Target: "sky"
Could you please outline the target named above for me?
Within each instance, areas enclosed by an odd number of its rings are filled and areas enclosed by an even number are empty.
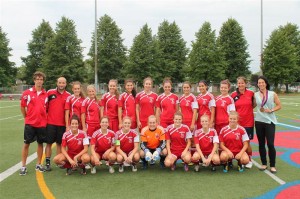
[[[97,0],[97,19],[107,13],[113,19],[122,31],[122,37],[124,40],[124,44],[128,49],[131,47],[134,37],[139,34],[140,29],[147,23],[152,30],[152,34],[157,34],[157,30],[160,24],[165,20],[171,22],[175,21],[181,30],[182,36],[187,43],[187,47],[191,50],[191,44],[195,39],[195,33],[200,29],[204,22],[210,22],[212,28],[218,34],[223,23],[230,18],[236,19],[243,29],[243,33],[248,43],[248,50],[251,60],[250,69],[253,73],[259,71],[261,42],[261,0]],[[12,48],[10,60],[15,62],[17,67],[23,64],[20,58],[28,55],[28,43],[32,38],[32,31],[37,28],[44,18],[54,29],[63,16],[70,18],[75,22],[78,38],[82,40],[83,54],[85,58],[88,58],[87,54],[91,45],[91,37],[95,27],[95,0],[0,0],[0,25],[10,41],[9,46]],[[280,26],[289,23],[293,23],[300,27],[300,0],[263,0],[263,40],[264,44],[274,30]]]

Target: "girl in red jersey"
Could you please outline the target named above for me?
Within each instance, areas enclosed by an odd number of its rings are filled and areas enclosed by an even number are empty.
[[[198,112],[197,129],[201,129],[202,126],[201,125],[200,119],[202,115],[207,115],[210,117],[209,122],[209,127],[212,128],[214,127],[215,115],[215,109],[216,105],[214,97],[211,93],[208,92],[208,84],[205,80],[201,80],[198,85],[199,85],[200,94],[196,97],[198,104]]]
[[[138,133],[134,130],[130,128],[132,124],[131,123],[131,118],[127,116],[126,115],[123,119],[122,129],[117,132],[116,133],[115,141],[117,157],[117,161],[119,164],[119,172],[123,172],[124,170],[123,163],[131,164],[132,169],[133,173],[137,171],[137,165],[136,165],[139,161],[140,160],[139,149],[139,137]]]
[[[245,165],[249,163],[249,157],[246,151],[248,147],[248,144],[249,138],[247,134],[245,129],[242,126],[238,125],[238,113],[235,111],[233,111],[229,113],[229,125],[225,126],[221,131],[219,137],[220,143],[220,147],[222,150],[220,157],[221,163],[225,165],[223,170],[225,173],[228,172],[229,167],[228,162],[233,159],[236,159],[238,162],[238,171],[243,172],[243,168],[242,165]]]
[[[218,136],[222,128],[228,125],[229,121],[229,114],[231,111],[235,111],[235,107],[233,99],[229,96],[230,83],[228,79],[221,81],[220,85],[220,89],[221,95],[215,98],[216,102],[216,109],[215,124],[215,128],[218,134]]]
[[[191,143],[192,134],[190,131],[189,127],[183,124],[182,125],[182,120],[183,116],[180,112],[176,112],[174,116],[174,124],[168,126],[166,132],[165,136],[166,138],[166,146],[168,154],[165,160],[165,166],[167,167],[171,167],[172,172],[176,167],[176,160],[181,158],[184,162],[184,170],[188,172],[188,164],[190,163],[191,159],[191,154],[189,150]]]
[[[156,115],[159,126],[160,125],[165,128],[166,128],[173,123],[173,119],[174,115],[178,109],[178,96],[172,93],[171,92],[172,87],[172,83],[170,79],[169,78],[165,78],[163,82],[163,86],[164,92],[163,94],[159,95],[156,101]]]
[[[215,129],[209,128],[209,117],[208,115],[205,115],[201,116],[201,124],[202,128],[195,131],[194,136],[194,142],[196,146],[196,150],[198,150],[193,154],[192,159],[192,161],[198,163],[198,164],[195,164],[195,171],[199,171],[199,161],[203,163],[203,165],[208,166],[211,164],[211,169],[212,171],[216,171],[216,169],[215,165],[219,165],[220,164],[220,160],[219,156],[217,152],[219,145],[219,139],[217,133]]]
[[[180,112],[182,113],[183,117],[183,124],[187,125],[190,129],[192,133],[195,129],[195,122],[197,115],[198,104],[196,98],[191,92],[191,85],[188,81],[184,82],[182,86],[183,90],[183,94],[179,99],[179,104]]]
[[[125,88],[126,92],[122,93],[119,98],[118,105],[118,113],[119,125],[119,129],[121,129],[123,124],[122,119],[126,116],[130,117],[131,119],[131,129],[135,129],[137,128],[136,115],[136,105],[135,101],[136,91],[134,87],[134,83],[133,80],[129,79],[128,79],[126,80],[125,81]]]
[[[149,116],[155,114],[155,103],[158,96],[156,93],[152,92],[153,81],[151,77],[148,77],[143,80],[144,90],[137,94],[136,99],[136,109],[137,125],[140,130],[146,126],[147,126],[147,121]]]
[[[81,107],[85,97],[81,89],[81,83],[77,81],[72,83],[72,87],[73,95],[69,96],[66,101],[65,106],[65,115],[66,131],[70,130],[70,119],[74,113],[76,115],[80,118],[81,116]],[[79,129],[82,129],[81,120],[79,124]]]
[[[89,85],[87,88],[88,96],[83,102],[81,108],[81,116],[83,131],[87,132],[88,137],[91,138],[92,134],[97,130],[100,128],[100,108],[97,102],[96,94],[96,90],[94,86],[93,85]]]
[[[249,139],[248,147],[246,152],[249,156],[250,160],[248,164],[244,167],[251,169],[253,164],[251,160],[252,153],[252,149],[249,141],[253,139],[254,131],[254,116],[253,109],[256,106],[254,98],[254,93],[250,90],[246,89],[247,82],[246,78],[241,76],[237,78],[237,87],[236,91],[231,94],[231,96],[234,100],[236,109],[239,115],[239,124],[243,127],[244,127],[248,135]]]
[[[78,166],[82,168],[82,174],[86,174],[85,165],[86,164],[90,162],[90,157],[87,152],[88,152],[89,139],[88,138],[85,132],[79,129],[78,130],[79,124],[79,118],[77,115],[73,115],[71,119],[71,121],[70,130],[64,133],[62,139],[62,144],[61,153],[55,156],[53,160],[56,164],[68,169],[66,175],[70,175],[72,172],[72,168],[74,168]]]
[[[99,104],[100,104],[100,115],[101,117],[106,116],[109,118],[109,128],[115,132],[119,130],[118,111],[118,102],[119,94],[117,86],[118,86],[118,81],[114,79],[111,79],[108,84],[109,92],[105,93],[102,97]]]
[[[116,160],[115,145],[114,147],[115,139],[115,133],[111,130],[108,129],[109,123],[109,118],[105,116],[101,118],[100,124],[101,128],[93,133],[91,141],[91,165],[92,163],[91,173],[94,174],[96,173],[96,166],[98,166],[102,163],[100,163],[101,160],[105,160],[109,162],[109,173],[114,173],[114,169],[112,166]]]

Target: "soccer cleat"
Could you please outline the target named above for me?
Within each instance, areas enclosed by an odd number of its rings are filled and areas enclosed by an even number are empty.
[[[132,164],[131,167],[132,165],[132,171],[135,172],[137,171],[137,167],[136,164]]]
[[[124,172],[124,168],[123,164],[120,164],[119,167],[119,171],[120,173]]]
[[[24,176],[22,175],[26,175],[27,171],[27,168],[25,167],[21,167],[19,174],[19,175]]]
[[[151,159],[150,164],[151,165],[155,165],[155,160]]]
[[[86,175],[87,174],[86,169],[85,167],[82,167],[81,175]]]
[[[195,164],[194,169],[195,172],[199,172],[200,166],[199,164]]]
[[[144,161],[142,167],[145,171],[148,167],[148,164],[145,160],[145,163]]]
[[[162,169],[165,168],[164,160],[163,162],[161,158],[160,162],[160,166]]]
[[[176,163],[175,163],[171,166],[171,170],[174,171],[176,168]]]
[[[233,168],[233,164],[231,160],[229,163],[228,161],[228,167],[232,169]]]
[[[96,166],[92,166],[91,169],[91,174],[96,174]]]
[[[111,173],[111,174],[115,172],[114,168],[111,166],[109,166],[109,173]]]
[[[250,162],[244,166],[248,169],[251,169],[253,165],[252,161],[248,161]]]
[[[244,170],[242,165],[240,164],[238,164],[237,168],[239,172],[243,172]]]
[[[211,171],[216,171],[216,167],[215,166],[211,166]]]
[[[186,173],[189,169],[188,164],[185,163],[184,166],[184,171],[186,171]]]
[[[66,175],[71,175],[72,173],[72,168],[67,168],[66,171]]]
[[[226,173],[228,172],[229,168],[229,166],[227,162],[226,164],[224,164],[223,172]]]
[[[51,167],[50,163],[47,163],[45,167],[45,171],[51,171],[52,170]]]
[[[85,167],[85,169],[91,169],[91,168],[90,164],[86,164]]]
[[[38,164],[35,166],[35,170],[41,172],[45,172],[45,170],[43,166],[44,165]]]

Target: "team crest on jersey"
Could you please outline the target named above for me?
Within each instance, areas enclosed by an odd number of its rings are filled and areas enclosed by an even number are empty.
[[[132,137],[128,137],[128,142],[131,143],[132,143]]]
[[[112,143],[111,142],[111,138],[110,137],[106,137],[108,144]]]
[[[155,138],[158,139],[159,139],[159,136],[156,132],[155,134]]]
[[[221,101],[221,106],[225,107],[224,106],[226,105],[226,101],[224,100]]]
[[[207,101],[207,99],[201,99],[203,100],[202,104],[205,105],[206,105]]]
[[[213,136],[209,136],[210,142],[211,144],[213,141]]]
[[[82,145],[82,139],[80,139],[82,138],[78,139],[78,145]]]
[[[186,106],[190,106],[190,101],[186,100]]]
[[[174,104],[175,102],[173,98],[170,98],[171,102],[171,104]]]
[[[240,136],[239,133],[235,133],[236,139],[236,140],[240,140]]]
[[[183,132],[178,132],[180,133],[180,137],[183,138],[184,138],[185,133]]]
[[[154,100],[153,97],[149,97],[149,102],[152,103],[153,103]]]

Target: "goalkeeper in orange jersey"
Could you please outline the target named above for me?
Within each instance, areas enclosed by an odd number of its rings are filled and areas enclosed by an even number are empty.
[[[140,155],[143,162],[143,169],[147,169],[149,160],[150,161],[155,161],[160,160],[160,163],[161,167],[164,167],[164,161],[167,154],[167,151],[165,147],[165,136],[164,132],[163,127],[159,126],[158,125],[156,117],[154,115],[150,115],[148,119],[148,126],[144,127],[141,132],[141,146]]]

